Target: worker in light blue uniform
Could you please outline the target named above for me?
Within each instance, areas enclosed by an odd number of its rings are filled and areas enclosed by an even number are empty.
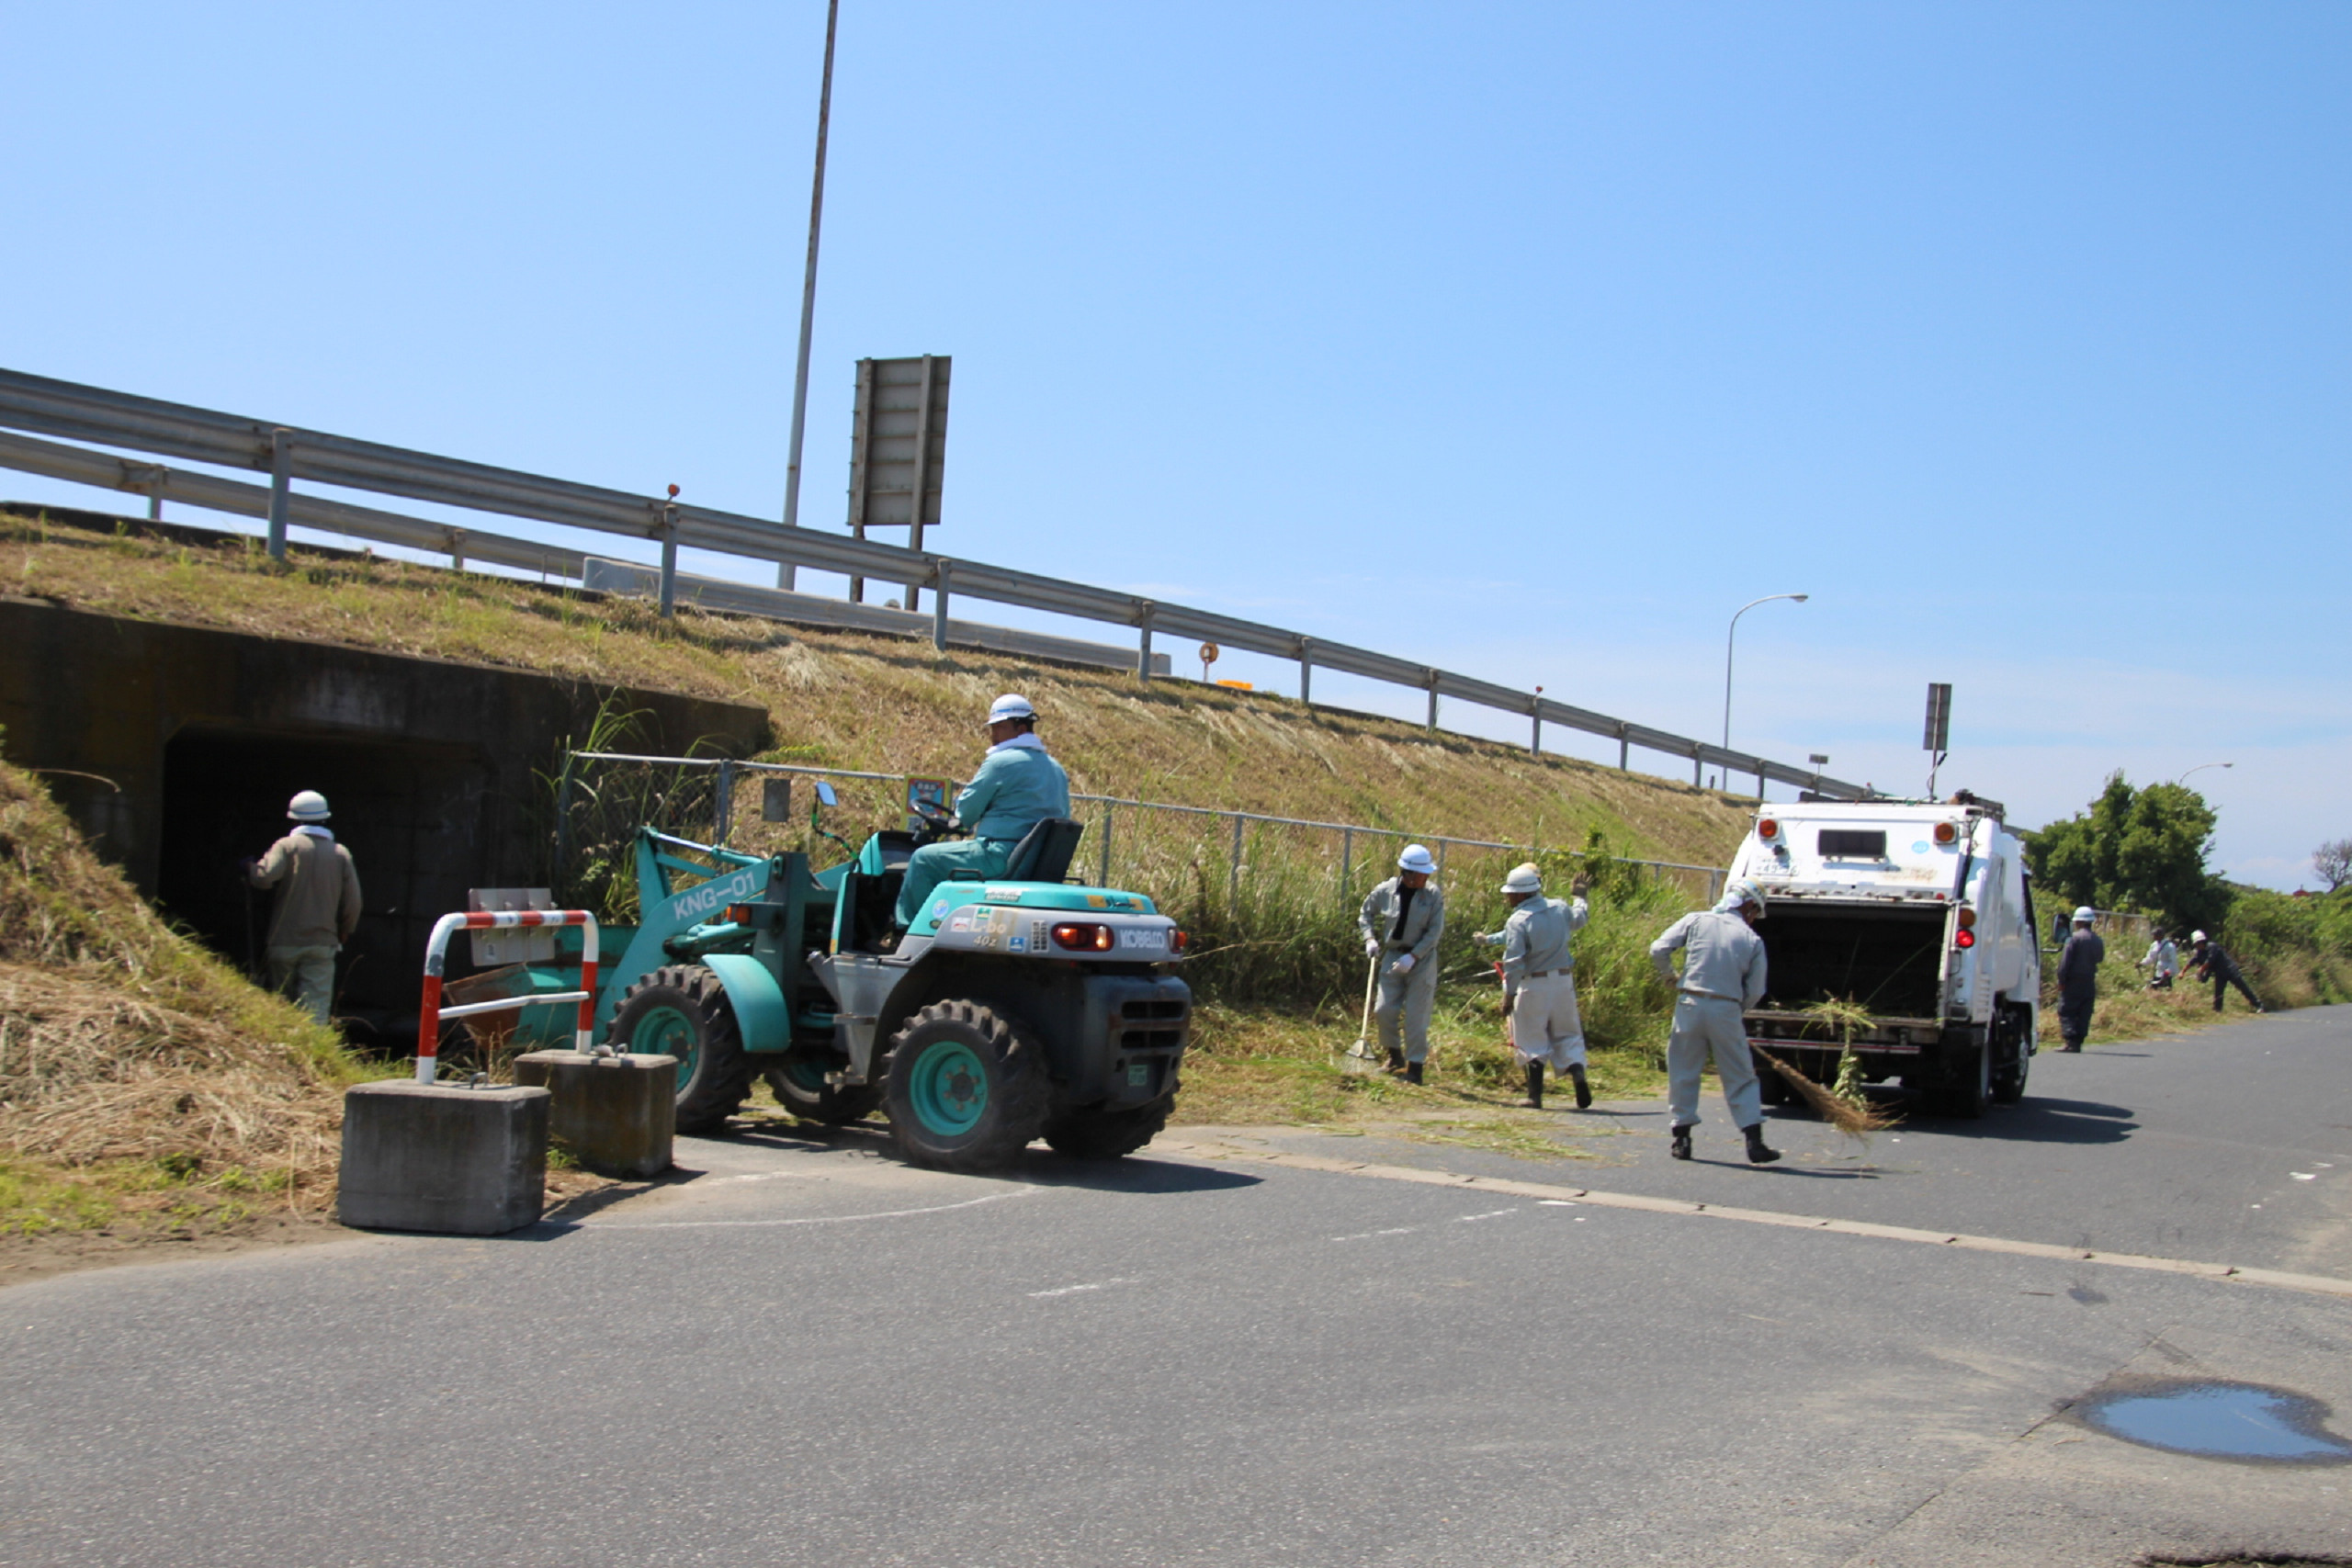
[[[1713,909],[1684,916],[1650,946],[1650,956],[1660,976],[1679,990],[1668,1053],[1670,1152],[1676,1159],[1691,1159],[1690,1132],[1697,1123],[1702,1069],[1712,1055],[1732,1118],[1746,1136],[1749,1162],[1763,1165],[1782,1157],[1763,1142],[1761,1099],[1743,1016],[1765,996],[1768,954],[1752,924],[1765,916],[1765,897],[1758,885],[1745,878],[1733,882]],[[1685,951],[1684,967],[1678,977],[1669,957],[1677,948]]]
[[[1510,872],[1500,889],[1512,910],[1502,931],[1479,934],[1477,941],[1504,948],[1498,966],[1504,985],[1504,1014],[1509,1038],[1525,1070],[1530,1108],[1542,1110],[1545,1066],[1572,1079],[1577,1109],[1589,1109],[1593,1101],[1587,1076],[1587,1052],[1575,988],[1571,940],[1589,922],[1588,879],[1580,876],[1571,883],[1572,903],[1544,897],[1539,866],[1524,862]]]
[[[907,866],[896,907],[895,922],[901,932],[912,927],[935,886],[963,870],[985,879],[1002,875],[1016,844],[1039,822],[1069,815],[1069,788],[1067,774],[1035,733],[1035,711],[1024,697],[1009,694],[997,698],[987,716],[991,744],[974,776],[955,799],[955,817],[972,835],[967,840],[926,845],[914,852]]]

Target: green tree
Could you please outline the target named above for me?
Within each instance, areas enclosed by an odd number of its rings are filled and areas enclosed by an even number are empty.
[[[2217,929],[2229,910],[2231,889],[2206,866],[2217,816],[2197,791],[2169,782],[2134,790],[2120,771],[2111,775],[2088,811],[2028,834],[2028,863],[2041,884],[2072,903],[2151,913],[2173,926]]]

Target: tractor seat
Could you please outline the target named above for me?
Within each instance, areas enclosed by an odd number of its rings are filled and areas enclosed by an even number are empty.
[[[1084,830],[1083,823],[1068,818],[1049,818],[1037,822],[1016,844],[1010,856],[1001,879],[1010,882],[1063,882]]]

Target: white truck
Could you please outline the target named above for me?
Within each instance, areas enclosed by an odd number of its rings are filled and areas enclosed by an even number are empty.
[[[1757,927],[1769,956],[1768,994],[1745,1018],[1750,1040],[1822,1082],[1830,1081],[1849,1039],[1866,1083],[1897,1078],[1934,1111],[1962,1118],[1980,1117],[1987,1102],[2021,1100],[2038,1038],[2041,952],[2021,840],[2005,828],[2001,806],[1962,792],[1949,801],[1812,801],[1760,807],[1729,874],[1752,878],[1766,891],[1769,915]],[[1786,1101],[1789,1086],[1768,1067],[1759,1074],[1768,1104]],[[1847,1003],[1842,1018],[1825,1014],[1824,1003]]]

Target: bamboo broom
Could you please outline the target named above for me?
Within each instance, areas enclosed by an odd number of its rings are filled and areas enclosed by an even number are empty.
[[[1840,1132],[1858,1138],[1866,1138],[1869,1134],[1895,1125],[1895,1120],[1871,1105],[1838,1096],[1765,1049],[1751,1043],[1750,1050],[1772,1067],[1826,1121]]]

